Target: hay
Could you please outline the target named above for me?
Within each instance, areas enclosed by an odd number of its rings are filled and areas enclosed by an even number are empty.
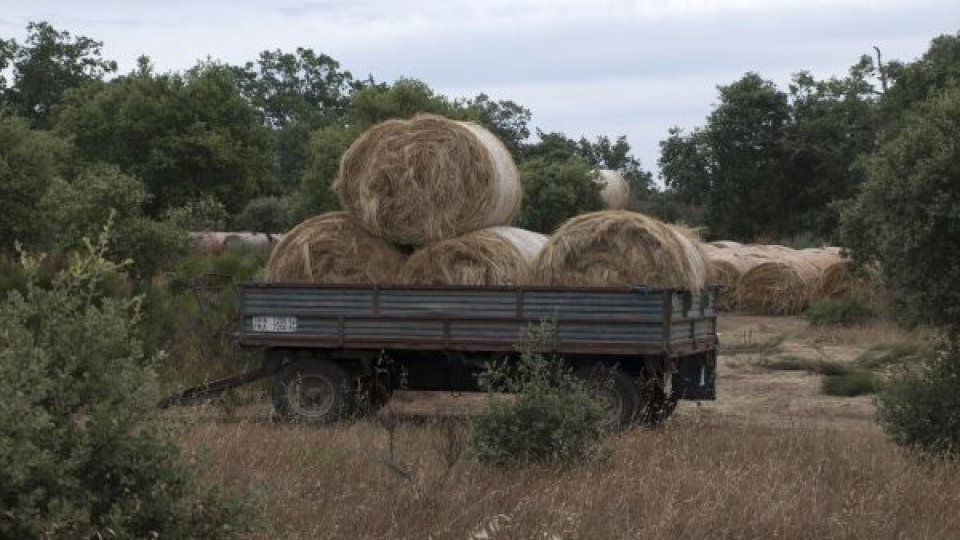
[[[367,130],[345,153],[334,188],[344,208],[352,212],[371,233],[400,244],[420,245],[458,236],[470,231],[509,223],[520,207],[521,193],[517,170],[509,152],[495,136],[476,124],[453,121],[436,115],[420,115],[408,120],[389,120]]]
[[[364,230],[351,215],[345,212],[332,212],[314,217],[303,222],[287,233],[274,249],[265,269],[265,281],[337,284],[387,284],[396,282],[396,275],[404,261],[404,256],[396,247]]]
[[[538,233],[512,227],[498,226],[469,233],[461,237],[444,240],[429,245],[414,253],[406,262],[400,272],[400,282],[406,284],[435,285],[523,285],[530,284],[532,264],[547,241],[547,237]]]
[[[716,248],[725,249],[740,249],[745,248],[743,244],[733,241],[717,241],[709,243],[709,245]]]
[[[836,247],[804,249],[800,253],[803,257],[820,270],[821,274],[821,282],[819,290],[815,293],[815,299],[834,298],[841,296],[850,292],[854,284],[854,280],[850,270],[849,259],[842,255],[842,248]]]
[[[765,259],[742,274],[736,286],[737,294],[737,303],[740,308],[752,313],[773,315],[796,314],[802,311],[819,290],[821,279],[821,274],[817,267],[807,261],[795,250],[782,246],[755,246],[752,251],[754,256]]]
[[[626,209],[630,201],[630,194],[629,185],[622,175],[617,171],[606,169],[602,169],[595,171],[596,181],[602,186],[601,193],[601,197],[604,202],[606,208],[612,210],[621,210]]]
[[[708,264],[692,232],[682,228],[668,225],[645,215],[621,210],[596,212],[575,217],[563,224],[550,239],[535,263],[535,281],[544,285],[581,286],[636,286],[643,285],[661,288],[678,288],[700,290],[705,284],[708,274]]]
[[[731,311],[739,309],[739,293],[737,287],[741,276],[756,265],[767,260],[767,258],[757,253],[753,246],[746,246],[733,242],[716,242],[700,246],[710,263],[711,271],[708,279],[709,283],[718,287],[717,308],[726,311]],[[725,244],[719,248],[716,244]]]

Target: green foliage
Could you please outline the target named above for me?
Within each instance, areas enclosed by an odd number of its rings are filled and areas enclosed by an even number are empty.
[[[908,367],[912,365],[919,365],[931,361],[935,358],[935,351],[925,343],[907,342],[891,344],[882,344],[871,347],[859,355],[855,361],[856,365],[869,369],[882,369],[890,367]]]
[[[251,200],[234,220],[234,229],[257,232],[278,233],[286,231],[299,221],[294,213],[297,206],[296,197],[263,197]]]
[[[843,239],[859,263],[879,261],[883,279],[916,320],[960,327],[960,253],[955,242],[960,234],[960,144],[960,87],[954,87],[917,106],[905,116],[898,135],[885,143],[863,163],[868,179],[858,197],[843,215]]]
[[[56,179],[43,202],[46,216],[53,231],[58,231],[53,245],[57,250],[65,252],[82,248],[86,238],[95,236],[101,224],[112,219],[113,226],[110,231],[111,249],[121,260],[132,260],[131,271],[138,278],[152,277],[157,271],[171,265],[186,249],[187,239],[183,230],[170,223],[153,220],[142,215],[147,198],[146,188],[139,180],[121,173],[114,166],[94,165],[82,169],[72,182]]]
[[[924,364],[921,369],[905,370],[897,377],[888,383],[878,397],[878,418],[885,430],[899,444],[913,447],[930,454],[957,458],[960,454],[960,346],[955,337],[941,345],[935,357]]]
[[[151,216],[162,216],[169,209],[208,197],[217,199],[232,213],[238,212],[253,197],[273,189],[271,132],[261,121],[258,113],[241,94],[236,73],[229,67],[212,63],[202,63],[182,75],[175,74],[153,75],[147,67],[104,84],[88,86],[68,94],[58,112],[56,126],[72,137],[83,160],[113,163],[122,171],[143,180],[150,196],[146,209]]]
[[[864,176],[850,169],[859,156],[872,150],[876,131],[875,97],[867,77],[873,73],[869,59],[862,59],[844,79],[815,80],[809,73],[799,72],[794,77],[787,94],[755,73],[749,73],[733,83],[719,88],[720,102],[708,118],[706,126],[685,133],[678,128],[671,129],[668,138],[661,142],[660,171],[668,190],[676,195],[679,202],[707,209],[705,223],[712,237],[755,239],[762,236],[789,237],[804,233],[827,238],[832,237],[836,228],[840,201],[852,196]]]
[[[47,132],[31,130],[23,119],[12,117],[0,118],[0,240],[0,252],[12,253],[15,240],[30,245],[42,239],[49,233],[41,217],[41,202],[50,185],[63,167],[63,161],[69,152],[69,144]]]
[[[521,165],[520,172],[524,194],[522,210],[518,221],[521,227],[546,234],[552,233],[561,223],[570,218],[583,213],[603,209],[603,203],[600,195],[601,187],[593,178],[591,170],[580,157],[570,157],[561,161],[550,161],[545,158],[530,158]]]
[[[166,219],[170,224],[184,231],[221,231],[226,230],[228,221],[230,217],[224,205],[210,196],[206,198],[190,201],[180,207],[172,208],[167,212]]]
[[[884,123],[884,130],[888,137],[895,136],[898,132],[903,114],[915,106],[935,97],[949,87],[960,84],[960,32],[953,35],[944,34],[933,39],[928,49],[919,60],[906,65],[894,63],[887,67],[890,77],[894,79],[894,83],[885,94],[881,103],[881,113]]]
[[[0,518],[0,536],[7,538],[68,537],[72,538],[229,537],[243,532],[249,526],[250,507],[214,488],[201,487],[166,434],[156,407],[158,397],[153,367],[156,357],[147,357],[135,333],[140,316],[140,298],[103,298],[99,292],[105,275],[118,268],[104,259],[106,234],[99,243],[72,259],[68,268],[55,274],[50,288],[41,288],[33,278],[36,261],[24,256],[22,266],[31,278],[24,293],[12,292],[0,305],[0,393],[6,397],[0,403]]]
[[[853,370],[846,373],[835,375],[828,375],[823,378],[822,385],[823,392],[828,395],[850,397],[876,393],[882,386],[878,377],[871,372],[866,370]]]
[[[836,325],[847,326],[865,323],[877,317],[879,312],[872,306],[865,303],[854,295],[847,295],[837,298],[822,299],[814,303],[803,313],[803,317],[812,325],[819,326]]]
[[[5,68],[7,63],[13,64],[14,85],[6,91],[5,101],[19,114],[29,119],[33,128],[50,128],[52,111],[68,90],[102,80],[105,75],[117,70],[116,62],[102,59],[101,53],[102,43],[83,36],[72,37],[68,32],[58,31],[46,22],[30,22],[27,27],[29,33],[26,43],[20,46],[11,40],[0,46],[0,56],[6,55],[6,59],[0,61],[0,69]]]
[[[572,462],[585,459],[595,452],[603,433],[604,407],[593,396],[586,384],[572,374],[559,358],[542,352],[552,340],[554,328],[545,323],[529,329],[518,349],[521,351],[519,363],[500,362],[492,364],[480,375],[479,384],[484,391],[515,394],[514,398],[493,394],[484,410],[470,418],[471,445],[476,456],[483,464],[504,467],[533,462]]]

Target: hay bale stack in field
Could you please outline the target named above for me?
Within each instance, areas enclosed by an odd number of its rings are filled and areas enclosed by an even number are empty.
[[[523,285],[531,283],[531,270],[534,261],[547,241],[547,237],[538,233],[512,227],[498,226],[472,232],[457,238],[449,239],[430,244],[411,255],[400,271],[400,283],[426,285]]]
[[[739,292],[737,288],[741,276],[753,267],[768,259],[756,253],[753,246],[747,246],[734,242],[715,242],[701,245],[702,249],[709,262],[711,270],[708,282],[718,286],[717,308],[726,311],[732,311],[739,308]]]
[[[753,250],[754,256],[764,259],[742,274],[737,284],[738,304],[740,308],[753,313],[774,315],[797,314],[805,308],[820,286],[821,273],[815,266],[791,249],[783,246],[756,246]]]
[[[596,182],[601,185],[601,197],[604,202],[605,207],[610,210],[621,210],[626,209],[630,201],[630,194],[629,185],[625,178],[617,171],[606,169],[601,169],[594,171]]]
[[[853,279],[849,266],[850,260],[842,255],[842,249],[838,247],[825,247],[801,250],[800,255],[818,268],[821,273],[821,281],[819,289],[814,298],[833,298],[841,296],[849,292],[853,285]]]
[[[405,259],[404,255],[392,244],[367,232],[352,215],[345,212],[331,212],[308,219],[287,233],[274,249],[266,266],[264,281],[336,284],[385,284],[396,283],[398,273]]]
[[[520,207],[521,193],[517,169],[509,152],[493,134],[476,124],[453,121],[436,115],[420,115],[408,120],[390,120],[372,127],[353,143],[342,158],[339,175],[334,188],[344,208],[354,214],[369,232],[399,244],[421,245],[457,236],[487,227],[508,224]]]
[[[544,285],[579,286],[628,286],[641,285],[701,290],[708,278],[708,263],[697,240],[689,230],[668,225],[642,214],[619,210],[595,212],[575,217],[566,222],[554,233],[535,262],[534,273],[536,283]]]

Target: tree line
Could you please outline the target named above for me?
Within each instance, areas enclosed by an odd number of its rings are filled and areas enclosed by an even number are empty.
[[[908,119],[934,114],[936,100],[952,100],[960,74],[960,34],[938,36],[920,59],[907,63],[892,61],[880,65],[866,54],[844,76],[821,79],[799,70],[784,90],[755,72],[718,87],[718,102],[701,126],[690,130],[671,129],[660,145],[660,187],[635,158],[625,137],[572,138],[562,133],[544,133],[531,126],[531,111],[518,103],[481,94],[471,98],[449,98],[420,80],[404,79],[389,83],[354,76],[331,57],[308,48],[263,51],[256,59],[237,66],[207,58],[186,71],[158,73],[148,57],[141,56],[132,72],[119,74],[116,62],[103,57],[101,42],[38,22],[28,24],[26,40],[0,39],[0,235],[3,250],[10,253],[15,241],[33,247],[66,252],[100,229],[109,211],[115,212],[113,228],[118,256],[133,258],[136,271],[146,276],[163,267],[183,244],[182,231],[220,229],[282,231],[313,214],[337,208],[331,188],[342,153],[363,130],[380,121],[426,112],[478,122],[493,131],[513,153],[521,172],[527,198],[518,225],[547,233],[570,215],[601,208],[598,190],[589,178],[592,168],[621,170],[633,188],[632,208],[701,228],[707,237],[752,241],[841,243],[853,249],[862,260],[882,256],[879,219],[885,203],[906,204],[907,197],[881,203],[872,186],[890,164],[879,157],[902,137],[920,137]]]

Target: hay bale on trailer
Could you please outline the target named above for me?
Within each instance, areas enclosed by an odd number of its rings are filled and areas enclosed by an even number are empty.
[[[531,274],[533,262],[547,241],[547,237],[541,234],[513,227],[499,226],[472,232],[460,237],[440,241],[426,246],[409,257],[400,272],[399,281],[404,284],[435,285],[523,285],[531,283]]]
[[[807,261],[794,250],[783,246],[769,245],[771,246],[755,246],[754,255],[764,259],[742,274],[737,284],[738,304],[740,308],[753,313],[775,315],[797,314],[807,306],[820,286],[821,274],[817,267]]]
[[[367,130],[345,153],[334,188],[344,208],[356,215],[362,225],[371,233],[399,244],[419,245],[454,237],[487,227],[508,224],[520,208],[521,192],[517,169],[508,150],[493,134],[477,124],[450,120],[436,115],[420,115],[408,120],[389,120]]]
[[[821,271],[821,282],[819,290],[815,294],[815,299],[826,298],[833,298],[841,296],[849,292],[853,286],[853,277],[850,271],[850,260],[842,254],[842,248],[837,247],[807,248],[799,253]]]
[[[534,274],[537,284],[571,286],[624,286],[645,285],[653,287],[681,288],[696,291],[704,288],[708,275],[708,263],[693,232],[684,228],[668,225],[646,215],[621,210],[595,212],[575,217],[564,223],[550,239],[535,262]]]
[[[630,192],[629,185],[625,178],[618,172],[614,170],[604,169],[594,171],[596,182],[601,185],[601,192],[600,194],[606,208],[610,210],[621,210],[626,209],[630,201]]]
[[[303,222],[287,233],[274,249],[266,266],[265,281],[335,284],[386,284],[395,283],[397,274],[406,257],[392,244],[367,232],[351,214],[344,212],[331,212],[314,217]]]

